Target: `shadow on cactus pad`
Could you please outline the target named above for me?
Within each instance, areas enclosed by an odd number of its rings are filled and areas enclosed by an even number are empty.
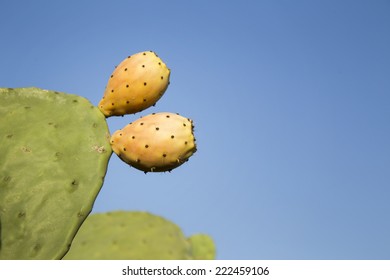
[[[96,197],[102,185],[112,151],[109,142],[109,131],[103,114],[85,98],[75,95],[33,88],[6,89],[2,88],[0,92],[0,204],[0,259],[61,259],[68,250],[74,236],[91,210]]]
[[[113,212],[92,214],[88,217],[76,236],[68,253],[63,259],[90,260],[98,259],[107,260],[116,260],[120,259],[135,260],[158,260],[215,259],[215,247],[213,241],[207,235],[201,234],[194,235],[195,238],[186,238],[180,228],[171,222],[161,217],[145,212],[134,212],[117,211]]]

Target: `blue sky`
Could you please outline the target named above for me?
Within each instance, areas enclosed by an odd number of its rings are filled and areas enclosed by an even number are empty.
[[[152,112],[177,112],[195,120],[198,151],[189,162],[168,174],[145,174],[127,166],[113,154],[110,161],[105,183],[94,207],[94,212],[121,210],[143,210],[162,216],[178,224],[188,236],[201,231],[210,234],[216,241],[219,259],[390,259],[390,16],[390,2],[385,0],[367,1],[147,1],[16,1],[0,2],[0,87],[24,87],[33,86],[82,95],[97,106],[112,70],[128,55],[147,50],[154,50],[171,69],[171,85],[156,106],[136,115],[107,119],[111,132],[121,128],[129,122]]]

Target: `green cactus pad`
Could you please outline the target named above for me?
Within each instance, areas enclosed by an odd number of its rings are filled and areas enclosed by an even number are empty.
[[[87,219],[76,236],[68,253],[63,259],[109,259],[148,260],[146,259],[165,260],[193,259],[191,244],[185,237],[180,228],[171,222],[161,217],[145,212],[133,212],[115,211],[115,212],[91,214]]]
[[[108,161],[112,153],[109,142],[109,131],[103,114],[87,100],[79,96],[33,88],[6,89],[0,88],[0,259],[61,259],[68,250],[76,232],[90,212],[96,197],[102,185],[107,168]]]
[[[216,258],[216,250],[215,245],[211,237],[205,234],[197,234],[190,236],[188,239],[191,245],[193,258],[196,260],[212,260]]]

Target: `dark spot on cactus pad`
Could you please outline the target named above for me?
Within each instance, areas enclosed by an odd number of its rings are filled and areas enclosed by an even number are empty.
[[[161,65],[161,62],[158,62],[159,65]]]
[[[130,87],[128,86],[130,85],[126,84],[126,88]]]
[[[146,102],[148,100],[144,99],[143,98],[143,102]]]
[[[173,135],[171,135],[171,139],[174,139],[175,136]]]
[[[137,159],[136,162],[139,163],[142,161],[139,159]]]
[[[11,134],[10,134],[5,137],[9,139],[13,137],[13,135]]]
[[[140,125],[144,125],[143,121],[142,123],[141,121]]]
[[[144,55],[146,55],[145,51],[143,54]]]
[[[112,89],[111,91],[113,94],[114,90],[114,89]]]
[[[163,157],[166,157],[168,155],[164,154],[163,153]]]
[[[31,109],[31,107],[30,106],[26,106],[23,108],[27,109]]]
[[[25,217],[26,213],[24,211],[20,211],[18,214],[18,218],[22,218]]]
[[[159,127],[154,128],[158,131],[159,129]]]
[[[145,148],[148,148],[150,146],[148,145],[146,143]]]
[[[126,148],[124,146],[123,151],[126,151]]]
[[[166,118],[170,118],[170,116],[168,115],[166,115]]]
[[[111,75],[110,78],[113,78],[114,76],[115,75]]]
[[[187,124],[183,123],[183,126],[186,127],[186,125]]]
[[[128,69],[129,68],[125,68],[124,71],[127,71]]]
[[[77,214],[77,218],[78,216],[80,218],[85,216],[85,214],[81,211],[80,210]]]
[[[148,85],[146,84],[148,83],[144,82],[144,86]]]
[[[132,136],[132,139],[135,139],[135,136]]]
[[[126,58],[130,58],[132,56],[129,56]]]
[[[161,80],[163,80],[163,78],[165,77],[161,76]]]
[[[36,253],[37,252],[41,249],[41,245],[39,243],[35,245],[34,245],[33,249]]]
[[[71,186],[75,187],[78,186],[79,183],[78,182],[75,178],[71,183]]]
[[[152,115],[155,115],[157,113],[152,113]]]
[[[114,105],[114,103],[110,103],[112,104],[113,107]]]
[[[21,150],[26,153],[32,152],[31,151],[31,149],[27,147],[22,147]]]
[[[145,65],[142,65],[143,68],[145,68]]]
[[[79,101],[75,99],[74,98],[73,103],[77,103]]]
[[[99,127],[98,126],[98,124],[97,123],[93,123],[92,127],[95,128]]]
[[[187,145],[188,143],[186,140],[184,144]]]
[[[126,104],[129,104],[129,101],[127,99]]]
[[[7,176],[9,175],[5,176],[4,176],[2,180],[3,180],[4,183],[9,183],[11,180],[11,176]]]

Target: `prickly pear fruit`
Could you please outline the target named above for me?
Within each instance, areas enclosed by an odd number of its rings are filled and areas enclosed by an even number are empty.
[[[136,168],[145,172],[159,172],[170,171],[187,161],[196,151],[196,145],[193,130],[193,121],[177,114],[162,112],[148,115],[139,119],[120,130],[116,131],[112,136],[110,142],[113,150],[123,161]]]
[[[163,61],[159,58],[157,54],[151,51],[142,52],[129,56],[118,65],[111,75],[105,90],[104,95],[99,103],[98,107],[106,117],[113,116],[120,116],[126,114],[131,114],[139,112],[155,104],[162,96],[166,90],[169,84],[170,70]]]

